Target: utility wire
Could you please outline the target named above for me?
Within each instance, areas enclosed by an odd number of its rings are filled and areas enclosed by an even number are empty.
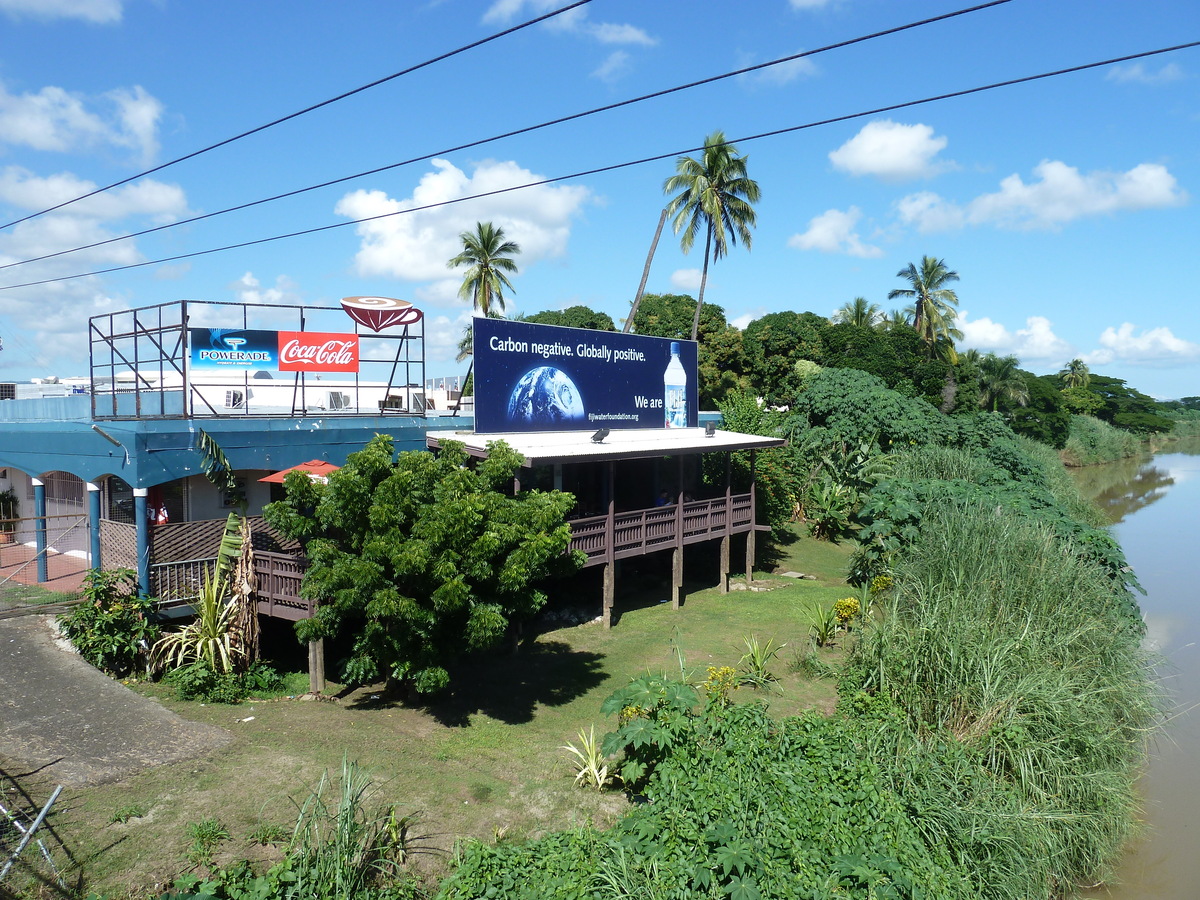
[[[1,225],[0,231],[131,182],[250,136],[390,81],[476,48],[587,4],[593,0],[577,0],[569,4],[491,35],[343,93],[174,159],[58,204]]]
[[[705,147],[699,146],[590,169],[573,173],[378,215],[336,223],[169,257],[95,270],[88,272],[0,287],[0,291],[59,282],[166,263],[303,236],[446,206],[463,202],[610,172],[702,151]],[[1200,46],[1200,40],[1173,46],[1075,66],[918,99],[727,140],[725,144],[746,143],[875,115],[1075,73]]]
[[[591,109],[409,159],[219,210],[76,247],[1,265],[0,270],[37,262],[146,235],[288,198],[469,149],[650,100],[834,50],[1011,2],[1013,0],[992,0],[983,4],[858,37],[692,82]]]

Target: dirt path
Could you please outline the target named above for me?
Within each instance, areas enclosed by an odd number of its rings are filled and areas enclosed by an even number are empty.
[[[56,645],[48,617],[31,616],[0,621],[0,752],[55,782],[72,785],[112,782],[146,768],[207,753],[231,741],[231,734],[214,726],[189,722],[105,676],[75,654]]]

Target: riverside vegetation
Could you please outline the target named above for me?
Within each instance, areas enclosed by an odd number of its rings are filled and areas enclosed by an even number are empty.
[[[679,615],[657,608],[630,613],[613,632],[570,638],[576,649],[599,649],[605,676],[590,679],[556,710],[518,716],[501,732],[474,715],[460,736],[434,734],[400,746],[379,732],[361,747],[368,767],[394,772],[388,755],[371,759],[370,743],[392,741],[399,760],[426,760],[383,796],[420,798],[414,807],[370,795],[359,767],[344,769],[340,789],[353,799],[343,811],[325,807],[326,827],[288,826],[276,802],[269,823],[279,848],[256,865],[228,847],[204,846],[194,874],[175,882],[179,897],[480,897],[815,898],[1059,898],[1105,878],[1117,851],[1136,829],[1135,779],[1162,706],[1142,641],[1134,577],[1096,512],[1078,497],[1055,450],[1012,431],[997,412],[949,417],[861,372],[827,369],[807,373],[805,389],[786,418],[736,396],[726,404],[728,418],[744,427],[780,429],[792,436],[790,447],[759,456],[765,506],[784,538],[792,515],[840,544],[803,538],[794,548],[830,548],[853,584],[794,582],[765,594],[689,602]],[[558,767],[553,813],[523,817],[520,786],[494,811],[490,834],[442,806],[458,796],[486,805],[499,785],[541,784]],[[548,688],[555,677],[528,653],[485,674],[484,683],[531,679]],[[423,834],[442,829],[469,836],[449,856],[422,863]],[[464,795],[439,779],[443,749],[453,744],[474,786]],[[244,745],[212,770],[205,791],[255,763]],[[677,646],[675,666],[653,665],[647,646]],[[254,713],[275,724],[294,714],[258,707]],[[235,833],[232,822],[209,822],[204,834]],[[413,708],[403,727],[418,732],[425,712]],[[402,709],[366,703],[358,718]],[[316,709],[326,729],[341,713]],[[227,722],[184,703],[187,715]],[[688,629],[701,621],[713,630],[705,638]],[[699,650],[703,664],[689,668],[684,657]],[[278,735],[257,752],[277,751]]]
[[[1097,512],[1081,499],[1063,468],[1138,454],[1147,440],[1200,431],[1200,397],[1162,404],[1075,361],[1056,376],[1033,377],[1011,360],[953,352],[953,303],[926,305],[922,321],[946,326],[923,334],[857,303],[830,322],[810,313],[771,313],[738,332],[718,307],[680,296],[647,295],[633,318],[638,333],[685,337],[699,320],[701,397],[720,406],[727,429],[788,437],[789,446],[757,454],[759,519],[771,524],[783,565],[833,576],[725,599],[694,591],[681,614],[634,604],[613,633],[573,629],[527,636],[521,656],[463,659],[462,650],[497,645],[511,621],[531,617],[555,589],[534,584],[561,555],[563,496],[508,503],[489,494],[519,461],[501,447],[495,465],[468,476],[453,455],[395,460],[385,442],[374,442],[322,488],[294,478],[273,514],[308,542],[321,562],[308,589],[338,595],[312,633],[344,641],[349,705],[258,703],[229,750],[183,775],[149,771],[114,791],[84,791],[78,835],[96,818],[189,846],[124,888],[172,882],[191,852],[193,872],[174,882],[179,897],[246,898],[495,897],[1060,899],[1102,879],[1137,823],[1133,784],[1163,705],[1144,650],[1135,578]],[[229,726],[231,715],[188,699],[236,700],[244,691],[185,692],[140,685],[189,716]],[[148,628],[140,609],[120,600],[92,612],[104,630]],[[901,273],[916,293],[958,276],[929,257]],[[94,857],[99,882],[138,860],[117,842]],[[510,546],[476,539],[482,510],[502,510]],[[389,587],[399,574],[454,587],[407,599]],[[301,784],[318,785],[290,817],[281,799]],[[424,635],[403,645],[385,623],[399,620]],[[734,454],[735,489],[749,484],[749,456]],[[385,693],[378,676],[411,690],[406,704]],[[260,836],[273,850],[249,853],[235,835]],[[120,650],[126,671],[145,662],[130,648]],[[471,528],[455,528],[447,498]],[[421,863],[428,846],[450,853]],[[372,789],[365,770],[388,773]],[[703,472],[716,484],[725,466]]]

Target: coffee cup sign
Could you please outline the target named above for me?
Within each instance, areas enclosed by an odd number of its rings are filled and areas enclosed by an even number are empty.
[[[397,325],[409,325],[414,324],[422,319],[424,313],[409,302],[400,299],[372,296],[356,296],[341,299],[341,303],[344,310],[354,321],[376,332]]]

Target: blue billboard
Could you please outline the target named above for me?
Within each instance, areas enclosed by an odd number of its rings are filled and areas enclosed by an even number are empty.
[[[561,327],[477,317],[474,321],[474,410],[476,432],[513,432],[597,429],[696,427],[698,406],[697,343],[630,334]]]

